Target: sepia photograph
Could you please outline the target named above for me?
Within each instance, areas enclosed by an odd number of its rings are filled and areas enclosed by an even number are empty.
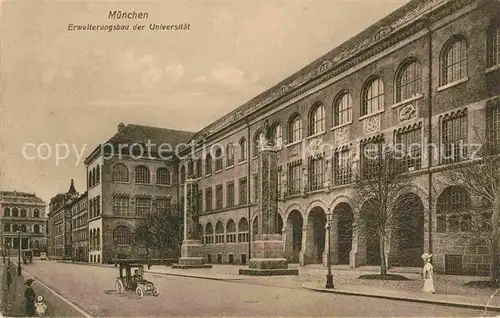
[[[170,0],[0,0],[0,313],[0,317],[495,317],[500,315],[500,0]]]

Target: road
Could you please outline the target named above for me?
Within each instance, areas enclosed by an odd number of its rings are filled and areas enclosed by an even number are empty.
[[[92,316],[147,317],[155,316],[168,317],[176,316],[221,317],[225,316],[242,317],[286,316],[290,317],[307,316],[350,316],[372,316],[380,317],[409,316],[420,317],[453,316],[470,317],[484,315],[482,311],[426,304],[341,295],[319,293],[303,289],[256,285],[238,282],[226,282],[146,273],[145,278],[151,280],[160,287],[160,297],[146,296],[140,300],[132,293],[117,294],[113,287],[119,270],[113,268],[40,261],[24,267],[28,272],[70,301],[76,304]]]

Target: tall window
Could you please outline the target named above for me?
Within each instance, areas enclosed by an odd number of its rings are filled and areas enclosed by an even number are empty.
[[[312,107],[309,120],[309,135],[313,135],[324,132],[325,130],[325,117],[324,106],[321,104],[317,104]]]
[[[112,178],[114,182],[129,182],[129,171],[127,167],[123,164],[119,163],[113,166],[112,173]]]
[[[171,214],[171,198],[157,198],[156,201],[156,209],[158,213],[163,214]]]
[[[185,166],[183,163],[180,168],[180,177],[179,175],[180,179],[180,184],[184,184],[186,180],[186,171]]]
[[[288,194],[291,195],[296,194],[301,192],[301,163],[296,163],[288,166]]]
[[[238,226],[238,242],[242,243],[244,242],[248,242],[249,240],[249,227],[248,220],[244,217],[240,219]]]
[[[212,158],[211,154],[207,154],[205,161],[205,174],[207,175],[211,175],[212,173]]]
[[[253,175],[253,202],[257,202],[259,198],[259,182],[258,175],[259,174],[255,173]]]
[[[352,177],[352,161],[351,154],[350,150],[344,150],[339,152],[335,153],[334,160],[335,182],[336,185],[343,185],[351,183]]]
[[[450,163],[457,162],[463,160],[467,157],[467,149],[466,145],[467,141],[467,114],[465,113],[455,117],[453,117],[443,120],[442,124],[443,134],[442,140],[443,144],[443,152],[442,163]]]
[[[239,143],[240,151],[239,162],[243,162],[243,161],[247,160],[247,143],[245,138],[242,138]]]
[[[217,172],[222,170],[223,168],[223,160],[222,149],[219,147],[218,146],[215,152],[215,171]]]
[[[295,114],[291,119],[289,123],[288,134],[288,142],[291,143],[299,141],[302,139],[302,118],[297,114]]]
[[[156,184],[163,185],[170,185],[170,179],[171,181],[170,175],[170,171],[166,168],[158,168],[156,172]]]
[[[138,216],[146,216],[150,215],[151,211],[151,198],[143,197],[136,197],[136,208],[135,208],[137,217]]]
[[[368,115],[376,112],[384,108],[384,87],[383,83],[381,79],[377,77],[370,79],[366,84],[363,91],[362,100],[362,104],[361,115]]]
[[[113,199],[113,214],[116,215],[128,215],[129,213],[129,197],[125,195],[115,195]]]
[[[34,225],[33,230],[34,233],[39,234],[40,232],[40,225]]]
[[[5,209],[4,207],[4,217],[10,217],[10,208],[6,207]]]
[[[281,148],[283,144],[282,131],[282,126],[276,123],[273,128],[274,130],[275,145],[279,148]]]
[[[98,164],[96,167],[96,183],[98,184],[100,181],[100,167]]]
[[[422,89],[421,86],[421,75],[422,77],[421,67],[420,63],[416,60],[411,60],[404,63],[401,67],[398,73],[396,81],[396,102],[400,102],[408,99],[420,93]]]
[[[23,208],[20,210],[20,217],[22,218],[26,218],[27,214],[27,210]]]
[[[396,135],[396,145],[397,153],[395,154],[395,158],[398,162],[397,167],[398,172],[401,173],[417,170],[421,169],[421,128],[419,128],[398,132]]]
[[[370,179],[376,177],[377,172],[379,167],[378,166],[382,150],[382,145],[383,147],[382,141],[376,141],[374,142],[366,143],[362,145],[362,152],[361,156],[362,164],[362,175],[364,179]]]
[[[202,159],[200,158],[199,157],[196,161],[196,176],[197,178],[201,178],[202,176]]]
[[[500,149],[500,102],[498,101],[495,102],[491,101],[487,103],[487,107],[488,135],[488,140],[491,146],[497,153]]]
[[[236,227],[235,222],[231,219],[227,222],[226,229],[226,243],[236,243]]]
[[[465,78],[467,77],[467,44],[465,39],[460,36],[456,36],[451,39],[444,47],[441,59],[441,86],[446,85]]]
[[[223,244],[224,242],[224,227],[222,223],[220,221],[216,223],[215,234],[215,244]]]
[[[206,211],[212,211],[213,207],[212,202],[213,198],[212,189],[211,187],[205,189],[205,207]]]
[[[254,139],[252,154],[254,157],[258,155],[260,149],[263,144],[264,135],[263,134],[260,130],[259,132],[255,134]]]
[[[471,205],[469,193],[464,188],[457,186],[452,186],[445,189],[438,198],[436,206],[436,216],[437,226],[436,231],[442,233],[447,232],[468,231],[470,224],[470,215],[469,210]]]
[[[234,164],[234,148],[232,143],[230,143],[227,145],[227,149],[226,158],[227,162],[226,163],[227,167],[233,166]]]
[[[151,182],[150,179],[150,172],[148,168],[144,166],[139,166],[135,168],[135,183],[145,184],[149,184]]]
[[[247,179],[246,177],[239,179],[239,203],[240,205],[247,204],[247,200],[248,200],[247,196],[248,194],[247,183]]]
[[[352,99],[350,94],[346,91],[342,91],[335,100],[334,105],[334,121],[333,125],[336,126],[342,125],[348,123],[352,121]]]
[[[309,167],[310,189],[307,189],[312,191],[321,189],[323,188],[324,180],[324,158],[322,157],[310,157],[309,160]]]
[[[15,217],[19,217],[19,209],[15,207],[15,208],[12,209],[12,216]]]
[[[495,19],[491,25],[488,30],[488,46],[487,50],[488,54],[488,67],[492,67],[495,66],[500,65],[500,16]]]
[[[234,181],[233,183],[232,181],[227,183],[226,198],[226,206],[229,207],[233,207],[234,205],[234,194],[235,196],[234,189]]]
[[[222,209],[223,207],[223,186],[221,185],[217,185],[216,188],[216,209]]]
[[[131,233],[127,226],[122,225],[118,225],[113,231],[113,241],[118,245],[129,245],[131,242]]]
[[[214,242],[214,236],[213,227],[211,223],[209,223],[206,225],[205,232],[205,244],[213,244]]]

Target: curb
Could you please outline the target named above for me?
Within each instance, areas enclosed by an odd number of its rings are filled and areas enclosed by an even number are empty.
[[[149,270],[145,270],[146,273],[163,275],[168,276],[173,276],[182,277],[193,278],[210,280],[221,281],[236,281],[241,280],[244,278],[234,277],[218,277],[214,276],[198,275],[179,273],[165,272],[158,272]]]
[[[500,312],[500,306],[483,305],[471,303],[456,302],[450,301],[439,300],[418,298],[419,297],[392,296],[394,295],[375,294],[364,292],[353,291],[338,289],[327,289],[322,287],[318,287],[310,283],[306,283],[301,286],[305,289],[318,292],[357,296],[386,299],[411,302],[424,303],[445,306],[464,308],[482,310],[488,310]]]

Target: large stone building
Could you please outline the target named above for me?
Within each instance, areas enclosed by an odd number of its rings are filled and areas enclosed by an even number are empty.
[[[452,213],[467,209],[473,197],[465,188],[440,182],[448,165],[465,159],[454,146],[475,142],[475,132],[488,129],[498,138],[500,106],[500,28],[499,2],[484,0],[413,0],[402,7],[276,85],[195,134],[193,138],[194,158],[188,156],[189,148],[180,154],[190,157],[180,161],[178,183],[182,185],[186,179],[186,171],[194,170],[198,188],[200,235],[203,240],[203,252],[208,262],[245,263],[248,258],[251,239],[257,227],[257,196],[259,184],[256,159],[265,121],[271,122],[279,149],[280,181],[278,232],[283,234],[285,256],[290,260],[304,264],[326,262],[326,247],[331,243],[334,263],[355,266],[380,263],[377,240],[363,240],[351,225],[357,211],[353,211],[352,201],[356,195],[351,186],[354,167],[364,167],[364,158],[356,155],[369,145],[424,143],[429,145],[401,160],[402,171],[412,179],[413,189],[400,199],[412,203],[415,218],[413,231],[402,235],[411,235],[411,244],[398,244],[398,236],[386,243],[386,252],[392,265],[421,266],[420,254],[425,251],[433,252],[435,269],[451,273],[488,271],[491,260],[487,248],[456,240],[454,234],[460,222]],[[326,213],[334,213],[331,242],[325,242]]]
[[[88,261],[88,249],[89,245],[88,236],[88,228],[87,191],[77,198],[73,200],[71,209],[72,219],[72,245],[73,249],[72,254],[72,258],[77,261],[86,262]]]
[[[46,203],[34,194],[14,191],[2,191],[0,194],[0,205],[1,217],[0,217],[2,233],[2,248],[19,250],[19,238],[21,241],[21,248],[26,249],[31,248],[37,256],[41,251],[45,251],[46,247],[45,222],[45,211]]]
[[[87,174],[89,250],[89,262],[112,262],[115,256],[122,258],[146,257],[145,252],[140,246],[132,243],[132,235],[137,226],[139,221],[149,215],[153,210],[180,217],[178,205],[179,199],[177,180],[177,174],[178,160],[174,152],[176,146],[189,141],[193,133],[136,125],[125,125],[121,123],[118,127],[118,131],[111,139],[97,147],[85,160]],[[171,145],[172,149],[164,149],[159,146],[163,144]]]

